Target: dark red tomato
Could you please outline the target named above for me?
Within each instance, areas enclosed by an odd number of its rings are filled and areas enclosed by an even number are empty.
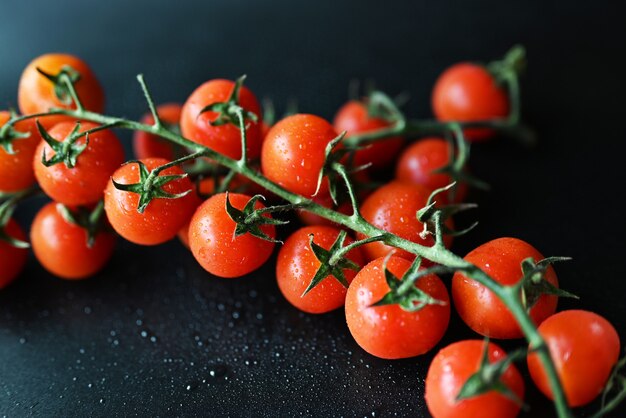
[[[371,224],[381,229],[422,245],[429,246],[434,245],[434,238],[429,235],[424,239],[419,235],[423,230],[423,224],[417,220],[416,212],[425,207],[431,191],[420,185],[394,181],[379,188],[366,199],[361,208],[361,214]],[[412,254],[402,249],[397,249],[379,242],[373,242],[363,246],[364,252],[370,261],[387,255],[390,251],[395,250],[395,255],[412,260],[416,257]],[[445,236],[445,243],[448,248],[451,244],[451,236]],[[364,234],[357,234],[357,239],[365,239]],[[446,224],[451,227],[451,219]]]
[[[22,271],[26,263],[28,255],[28,250],[23,248],[18,248],[11,245],[0,239],[0,289],[4,288],[14,280]],[[26,240],[26,236],[18,224],[11,218],[5,228],[5,232],[11,237],[24,241]]]
[[[29,119],[17,123],[14,127],[15,131],[22,133],[29,133],[30,137],[12,140],[12,145],[14,154],[8,154],[3,147],[0,147],[0,192],[9,193],[25,189],[32,185],[35,181],[32,163],[35,150],[41,139],[34,120]],[[0,111],[0,128],[10,119],[10,112]]]
[[[254,236],[248,233],[238,236],[234,235],[236,224],[226,211],[226,193],[220,193],[211,197],[199,206],[192,218],[189,230],[189,241],[192,253],[203,268],[213,275],[225,278],[233,278],[245,275],[257,269],[266,262],[271,255],[274,247],[274,243]],[[234,193],[229,193],[229,199],[233,207],[242,210],[252,197],[247,195]],[[261,231],[271,238],[275,238],[275,227],[271,225],[261,225]],[[260,209],[265,206],[258,200],[255,205],[255,209]]]
[[[333,124],[336,132],[348,131],[346,137],[353,135],[381,130],[390,126],[389,122],[383,119],[369,116],[367,107],[364,103],[357,101],[350,101],[340,108],[335,117]],[[355,153],[354,160],[355,166],[371,163],[374,169],[380,169],[385,167],[391,163],[402,147],[404,140],[400,137],[390,137],[390,138],[372,143],[367,147]]]
[[[204,83],[194,91],[183,106],[180,122],[182,135],[195,142],[206,146],[228,157],[237,159],[241,157],[241,136],[238,126],[230,123],[218,126],[210,125],[219,115],[215,112],[207,112],[200,114],[201,110],[208,105],[220,102],[226,102],[232,93],[235,83],[229,80],[215,79]],[[262,138],[259,124],[247,119],[246,126],[248,158],[253,159],[258,158],[261,148]],[[260,121],[262,117],[260,105],[254,95],[247,87],[242,86],[239,95],[239,105],[246,110],[256,114]]]
[[[458,401],[456,399],[468,378],[479,370],[486,342],[477,340],[464,340],[452,344],[440,350],[433,360],[429,368],[425,383],[425,401],[433,418],[467,418],[471,417],[490,418],[513,418],[519,413],[520,407],[516,402],[495,391],[491,391],[474,397]],[[523,401],[525,389],[523,380],[515,365],[511,364],[501,376],[501,380],[519,399]],[[488,344],[488,358],[490,363],[494,363],[506,357],[506,352],[493,342]]]
[[[136,159],[153,158],[164,158],[170,160],[174,160],[175,156],[174,151],[174,145],[163,139],[153,134],[142,131],[135,131],[133,138],[133,148]],[[169,103],[157,106],[157,113],[164,124],[178,126],[181,117],[182,105],[175,103]],[[154,124],[154,117],[148,113],[142,117],[141,122],[145,124]]]
[[[449,296],[444,284],[434,273],[423,277],[416,282],[416,287],[438,300],[444,302],[444,305],[429,305],[416,312],[405,311],[398,305],[370,306],[383,298],[390,290],[384,276],[384,258],[379,258],[366,265],[354,278],[347,292],[345,304],[346,319],[350,332],[358,344],[367,352],[378,357],[388,359],[408,358],[423,354],[432,349],[442,338],[447,328],[450,315]],[[399,279],[409,268],[412,262],[392,255],[387,262],[387,269]]]
[[[155,245],[171,240],[188,220],[198,205],[198,198],[193,192],[181,198],[173,199],[154,198],[148,205],[142,214],[137,211],[139,199],[139,194],[116,189],[110,180],[104,194],[105,211],[112,226],[120,235],[129,241],[143,245]],[[139,182],[139,166],[135,163],[130,163],[120,167],[111,177],[119,184],[134,184]],[[194,188],[188,177],[169,182],[162,187],[164,191],[171,194],[183,193]],[[168,160],[156,158],[149,158],[141,160],[149,171],[168,162]],[[175,166],[162,171],[160,176],[185,174],[179,167]]]
[[[493,76],[482,66],[470,63],[459,63],[445,70],[438,79],[435,84],[432,96],[432,103],[433,111],[437,119],[441,121],[480,121],[505,118],[509,115],[509,101],[505,89],[497,84]],[[493,132],[487,129],[470,129],[465,131],[468,140],[477,141],[489,138]]]
[[[78,156],[76,165],[72,168],[68,168],[63,162],[47,167],[42,163],[43,153],[48,161],[56,153],[46,142],[41,141],[36,150],[33,163],[36,179],[45,193],[57,202],[72,206],[87,205],[94,203],[100,200],[111,175],[124,161],[124,150],[117,136],[111,130],[102,130],[89,135],[89,142],[86,149]],[[54,126],[49,132],[50,136],[57,140],[63,142],[75,127],[75,122],[63,122]],[[81,133],[99,126],[89,122],[82,122],[80,129]],[[85,137],[78,139],[77,144],[85,144]]]
[[[597,397],[602,391],[607,382],[613,367],[617,363],[620,351],[620,340],[615,328],[604,318],[594,313],[581,310],[568,310],[556,314],[547,319],[539,326],[538,330],[546,342],[555,365],[569,405],[575,407],[587,404]],[[553,398],[548,379],[538,354],[528,354],[528,365],[531,376],[537,387],[549,398]]]
[[[47,271],[61,278],[74,280],[86,278],[95,274],[102,269],[111,257],[115,243],[115,235],[106,231],[99,232],[91,248],[87,244],[88,235],[85,229],[66,220],[59,211],[56,203],[52,202],[46,205],[38,212],[31,227],[31,242],[36,258]]]
[[[326,226],[310,226],[299,229],[290,236],[279,251],[276,269],[276,274],[278,285],[282,293],[291,304],[302,311],[310,313],[327,313],[344,305],[347,290],[334,276],[329,275],[302,297],[321,264],[312,251],[309,240],[312,233],[314,243],[327,250],[331,248],[340,233],[339,229]],[[360,249],[356,248],[348,253],[348,258],[361,267],[364,264]],[[344,268],[343,272],[348,283],[355,277],[356,271]],[[345,237],[344,246],[348,245],[354,241],[349,237]]]
[[[266,177],[290,191],[308,197],[312,196],[316,192],[319,174],[325,161],[325,148],[337,135],[332,126],[325,120],[317,116],[306,114],[297,114],[286,118],[278,122],[270,131],[264,141],[261,158],[262,170]],[[323,183],[319,193],[325,193],[327,189],[327,183]]]
[[[502,339],[521,338],[523,334],[516,321],[508,309],[498,298],[495,294],[482,285],[460,273],[455,273],[452,282],[452,294],[456,310],[467,325],[481,335]],[[499,283],[503,285],[512,285],[518,282],[522,277],[521,262],[529,257],[538,262],[545,257],[529,244],[516,238],[499,238],[486,243],[471,251],[464,259],[478,267]],[[535,324],[539,324],[555,312],[557,303],[557,296],[542,295],[531,309],[529,313]],[[558,288],[558,280],[553,268],[549,266],[545,274],[545,279]]]
[[[422,185],[431,190],[442,188],[454,182],[450,175],[443,173],[435,173],[434,171],[445,166],[450,162],[451,146],[449,142],[441,138],[425,138],[415,142],[405,149],[397,163],[396,170],[396,179],[398,180]],[[459,202],[463,201],[467,191],[467,187],[465,183],[459,183],[456,187],[455,201]]]
[[[333,226],[338,226],[334,222],[306,210],[297,210],[297,215],[301,222],[306,225]],[[327,208],[333,208],[334,204],[329,194],[319,194],[311,199],[315,202]],[[351,215],[353,211],[350,202],[342,202],[335,210],[346,215]]]

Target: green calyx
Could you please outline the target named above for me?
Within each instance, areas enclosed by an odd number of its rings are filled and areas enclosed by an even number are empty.
[[[13,125],[11,121],[18,117],[14,110],[11,110],[11,116],[9,121],[2,126],[0,126],[0,146],[6,153],[10,155],[14,155],[15,151],[13,147],[13,142],[17,140],[28,138],[31,136],[30,132],[21,132],[16,130]]]
[[[548,257],[536,263],[532,258],[528,258],[522,261],[521,268],[523,276],[519,283],[521,290],[522,305],[529,310],[535,305],[542,295],[552,295],[560,297],[566,297],[578,299],[578,296],[557,287],[545,279],[545,274],[549,266],[555,262],[568,261],[572,259],[568,257]]]
[[[32,195],[37,189],[35,188],[30,188],[14,193],[6,194],[0,193],[0,241],[17,248],[30,248],[30,243],[18,239],[8,234],[6,228],[14,212],[18,202]]]
[[[54,89],[56,97],[58,98],[60,102],[66,105],[71,105],[74,100],[75,91],[68,86],[73,85],[79,81],[81,76],[79,72],[70,66],[64,65],[57,74],[51,74],[46,72],[40,68],[36,70],[43,76],[54,84]]]
[[[214,126],[218,126],[230,123],[236,126],[239,126],[241,117],[245,120],[250,120],[256,123],[258,120],[258,115],[244,109],[239,104],[239,93],[247,75],[243,75],[236,80],[232,93],[227,100],[228,101],[214,103],[206,106],[199,112],[198,116],[206,112],[214,112],[218,113],[217,119],[209,123]]]
[[[44,166],[50,167],[56,164],[63,163],[70,169],[75,168],[78,157],[87,147],[89,143],[88,133],[80,133],[80,123],[77,123],[72,131],[64,141],[58,141],[51,136],[42,126],[37,119],[36,123],[38,131],[45,142],[55,151],[55,155],[46,160],[46,154],[44,148],[41,161]],[[82,136],[86,137],[84,143],[77,143]]]
[[[382,119],[391,124],[400,123],[406,120],[404,115],[394,100],[382,91],[375,90],[370,92],[368,96],[363,100],[367,108],[368,117]]]
[[[104,211],[104,203],[102,199],[92,211],[84,207],[80,207],[73,211],[63,204],[57,203],[56,208],[58,213],[63,217],[65,221],[71,224],[76,225],[86,230],[86,239],[87,247],[92,248],[99,233],[105,229],[106,224],[103,217]]]
[[[248,201],[242,210],[235,208],[230,201],[229,193],[226,191],[226,202],[225,206],[227,214],[237,224],[234,233],[235,237],[249,233],[258,238],[275,243],[281,242],[268,236],[260,227],[264,225],[282,225],[289,222],[273,218],[263,215],[277,210],[275,208],[255,209],[256,202],[260,199],[264,199],[263,195],[255,195]]]
[[[487,70],[491,73],[498,83],[504,84],[512,76],[518,77],[526,68],[526,53],[525,48],[521,45],[515,45],[506,53],[502,59],[493,61],[486,65]]]

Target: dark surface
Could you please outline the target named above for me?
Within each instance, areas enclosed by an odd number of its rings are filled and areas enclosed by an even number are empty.
[[[563,302],[560,307],[580,307],[603,313],[625,338],[626,324],[623,200],[623,158],[626,129],[622,123],[626,91],[621,56],[626,46],[625,12],[607,1],[576,5],[569,2],[488,1],[476,2],[331,2],[251,1],[108,1],[94,2],[43,1],[3,2],[0,14],[0,104],[16,103],[16,86],[22,69],[33,57],[48,51],[67,51],[83,57],[92,65],[107,90],[109,113],[138,117],[145,109],[134,75],[144,71],[158,101],[183,101],[196,86],[209,78],[248,75],[249,85],[260,97],[272,96],[280,108],[289,97],[297,97],[301,110],[330,117],[345,98],[349,79],[372,77],[382,89],[394,94],[406,90],[413,95],[407,113],[429,118],[429,91],[439,71],[457,60],[498,58],[512,43],[526,44],[530,63],[523,85],[524,117],[539,133],[540,143],[533,151],[503,140],[475,147],[471,163],[474,173],[492,184],[493,192],[474,196],[480,204],[478,230],[455,244],[459,254],[497,236],[516,236],[531,242],[546,255],[573,255],[575,262],[557,267],[562,286],[583,297],[579,303]],[[423,381],[431,356],[394,362],[380,360],[363,353],[350,337],[341,311],[319,317],[301,314],[282,300],[274,280],[272,260],[257,273],[239,280],[220,280],[207,275],[177,241],[151,249],[120,242],[111,264],[100,275],[82,283],[65,282],[49,275],[32,259],[19,281],[0,293],[0,416],[231,415],[427,416],[423,400]],[[551,416],[551,405],[527,382],[529,417]],[[458,339],[476,337],[454,316],[449,331],[439,347]],[[29,225],[35,203],[20,212],[21,225]]]

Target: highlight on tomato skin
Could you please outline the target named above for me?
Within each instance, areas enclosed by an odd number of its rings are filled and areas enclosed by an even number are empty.
[[[28,256],[28,249],[16,247],[0,239],[0,289],[4,288],[14,281],[24,268],[26,264]],[[19,224],[15,220],[10,218],[4,230],[8,236],[22,241],[26,241],[26,236]]]
[[[133,137],[133,148],[134,154],[137,159],[152,158],[164,158],[170,160],[174,160],[175,156],[175,145],[158,136],[144,131],[135,131]],[[182,105],[175,103],[166,103],[161,105],[157,106],[157,113],[162,122],[167,125],[178,126],[182,110]],[[143,115],[140,122],[146,124],[150,125],[154,124],[154,117],[149,113]]]
[[[8,154],[4,148],[0,146],[0,193],[11,193],[26,189],[35,183],[35,177],[32,163],[36,148],[41,140],[35,121],[32,119],[28,119],[19,122],[14,125],[15,132],[30,134],[27,138],[20,138],[12,141],[13,154]],[[10,112],[6,111],[0,111],[0,128],[10,120]]]

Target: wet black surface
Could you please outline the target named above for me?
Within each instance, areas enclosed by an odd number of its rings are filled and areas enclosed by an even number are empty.
[[[505,141],[476,146],[472,158],[472,171],[493,185],[492,193],[473,195],[480,204],[478,231],[458,241],[455,248],[461,255],[482,242],[500,236],[516,236],[531,242],[546,255],[572,255],[576,261],[556,268],[563,287],[582,296],[580,303],[564,302],[561,307],[582,307],[605,315],[625,338],[626,328],[623,198],[623,158],[626,129],[621,123],[626,87],[620,55],[626,46],[625,12],[607,1],[587,4],[540,2],[317,2],[299,6],[286,1],[261,2],[227,1],[208,2],[114,1],[102,2],[6,2],[0,11],[0,102],[3,106],[16,102],[16,85],[22,69],[31,58],[48,51],[69,51],[90,61],[107,90],[109,113],[138,117],[145,109],[134,75],[143,71],[158,101],[181,101],[205,79],[249,74],[249,85],[260,97],[272,96],[280,109],[289,97],[297,97],[302,110],[330,117],[345,98],[349,79],[371,77],[388,92],[410,91],[409,115],[429,117],[429,90],[438,72],[456,60],[496,58],[516,41],[527,45],[530,64],[523,86],[525,118],[539,133],[540,143],[533,151]],[[85,282],[66,282],[50,276],[32,259],[21,278],[0,294],[0,416],[224,415],[241,416],[305,415],[310,416],[427,416],[423,400],[423,381],[431,356],[393,362],[371,358],[351,340],[341,311],[319,317],[301,314],[283,300],[274,281],[272,261],[251,276],[237,280],[221,280],[208,276],[176,241],[151,249],[120,242],[111,264],[99,275]],[[552,416],[551,408],[527,379],[529,417]],[[454,315],[450,330],[439,347],[458,339],[475,337]],[[38,204],[34,203],[20,211],[19,219],[26,228]]]

